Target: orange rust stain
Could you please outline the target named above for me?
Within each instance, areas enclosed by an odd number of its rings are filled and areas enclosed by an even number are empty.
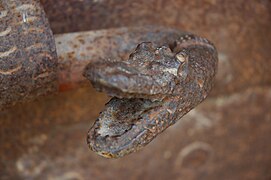
[[[90,46],[85,49],[89,50],[92,50],[94,48]]]
[[[62,83],[64,84],[60,84],[58,90],[59,88],[59,92],[63,92],[68,91],[74,89],[78,87],[78,85],[73,83]]]
[[[75,56],[75,52],[71,52],[67,53],[69,59],[73,59]]]
[[[78,40],[81,44],[85,44],[85,40],[83,39],[78,39]]]
[[[80,53],[80,56],[85,57],[87,55],[84,53]]]

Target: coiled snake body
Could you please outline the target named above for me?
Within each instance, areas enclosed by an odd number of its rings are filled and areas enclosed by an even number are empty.
[[[162,43],[152,42],[142,42],[126,61],[112,59],[91,62],[85,69],[84,76],[90,80],[94,87],[114,97],[109,101],[97,120],[89,131],[87,141],[92,150],[105,157],[120,157],[138,150],[147,144],[168,127],[174,123],[206,98],[212,87],[216,73],[218,57],[214,45],[207,40],[189,33],[172,31],[166,37],[160,38],[166,40]],[[57,65],[54,39],[43,10],[37,0],[2,0],[0,6],[0,97],[0,109],[11,104],[56,90]],[[146,39],[153,39],[150,33]],[[159,29],[154,34],[159,35]]]

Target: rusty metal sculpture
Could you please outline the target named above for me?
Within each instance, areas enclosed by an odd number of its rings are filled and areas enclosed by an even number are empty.
[[[103,156],[111,158],[121,157],[138,150],[147,144],[168,127],[173,124],[188,112],[205,99],[210,91],[213,84],[217,66],[217,53],[215,47],[207,40],[191,34],[184,33],[180,33],[179,38],[174,42],[167,42],[165,46],[158,47],[152,43],[141,43],[131,55],[127,61],[121,61],[113,60],[91,63],[86,67],[85,75],[91,82],[95,88],[115,97],[110,100],[90,131],[88,137],[88,142],[92,150]]]
[[[111,100],[88,136],[88,143],[93,150],[106,157],[120,157],[137,150],[148,143],[160,133],[206,98],[213,84],[217,66],[217,53],[215,47],[207,40],[191,34],[163,28],[149,27],[145,39],[154,43],[141,43],[127,61],[110,61],[104,60],[88,64],[85,75],[96,88],[118,97]],[[57,71],[56,50],[53,36],[44,13],[38,1],[11,1],[2,1],[4,9],[1,13],[2,22],[1,33],[1,68],[0,72],[1,76],[0,94],[1,92],[0,108],[41,95],[56,91],[57,86],[62,87],[67,81],[66,73],[73,73],[61,62]],[[65,48],[67,44],[60,42],[60,49]],[[76,56],[77,61],[84,55]],[[80,63],[82,68],[86,63]],[[130,45],[131,49],[135,47]]]
[[[20,46],[20,52],[16,59],[1,58],[0,65],[2,72],[0,79],[0,108],[7,110],[0,111],[0,179],[88,179],[92,177],[103,179],[117,178],[122,179],[132,178],[139,179],[270,179],[271,156],[270,135],[271,130],[270,121],[271,116],[270,107],[271,97],[270,87],[271,81],[270,60],[271,36],[270,15],[271,1],[248,1],[244,0],[234,1],[212,0],[200,1],[178,0],[94,0],[41,0],[54,35],[52,45],[57,47],[58,58],[55,75],[44,77],[32,80],[31,75],[39,65],[34,62],[22,65],[22,71],[26,71],[26,79],[29,86],[24,85],[23,80],[13,84],[23,73],[14,68],[22,62],[28,63],[28,56],[21,56],[25,52],[22,40],[27,40],[27,31],[22,32],[20,26],[15,21],[22,22],[29,27],[34,27],[38,24],[31,16],[43,17],[44,13],[37,0],[0,0],[0,53],[7,52],[12,46],[4,46],[3,40],[10,38],[9,45]],[[218,51],[219,63],[215,83],[211,93],[203,103],[185,116],[141,151],[115,160],[109,160],[90,153],[86,143],[86,133],[90,123],[94,122],[107,99],[105,93],[99,93],[89,86],[88,81],[81,75],[88,63],[95,64],[107,60],[127,61],[137,45],[143,42],[153,42],[156,48],[178,39],[178,32],[167,28],[158,28],[153,25],[190,31],[213,41]],[[46,89],[51,92],[64,91],[77,87],[81,87],[75,90],[45,97],[37,97],[46,93]],[[17,105],[7,109],[6,107],[33,98],[38,100]],[[31,5],[32,9],[16,11],[16,7]],[[35,84],[39,81],[44,88],[36,89]],[[37,35],[39,40],[31,43],[44,42]],[[47,80],[52,85],[42,85]],[[91,142],[101,142],[92,137]],[[17,85],[21,91],[14,90]],[[44,63],[32,55],[38,62]],[[2,75],[13,69],[8,75]],[[31,50],[39,53],[39,49]],[[5,78],[11,78],[9,83]],[[101,148],[95,151],[103,152]],[[12,31],[19,31],[18,35]],[[105,151],[109,144],[105,145]],[[153,131],[148,127],[148,131]]]

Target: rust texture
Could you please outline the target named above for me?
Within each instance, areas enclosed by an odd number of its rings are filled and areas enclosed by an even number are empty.
[[[118,58],[125,59],[131,51],[132,52],[137,44],[144,41],[152,41],[163,42],[165,38],[173,34],[174,30],[167,28],[159,28],[155,26],[143,26],[139,27],[121,28],[103,30],[57,35],[55,36],[59,58],[58,71],[53,67],[55,72],[49,72],[45,68],[43,73],[38,75],[37,78],[27,79],[22,80],[20,84],[28,84],[41,78],[44,82],[39,82],[38,86],[43,87],[44,86],[48,88],[40,88],[28,93],[28,95],[23,98],[16,98],[18,94],[10,89],[12,86],[7,87],[3,82],[2,87],[6,89],[2,91],[7,94],[8,98],[3,98],[3,101],[8,105],[22,99],[28,99],[53,90],[48,83],[55,85],[58,83],[58,87],[60,91],[68,90],[80,86],[84,83],[84,79],[81,74],[85,65],[89,62],[109,58]],[[216,89],[211,93],[216,95],[230,92],[234,90],[240,90],[247,86],[268,84],[270,71],[265,64],[269,65],[269,60],[265,63],[257,62],[255,66],[254,64],[256,60],[250,58],[244,62],[251,61],[250,69],[242,68],[234,69],[237,67],[232,65],[236,60],[236,58],[227,58],[221,49],[219,54],[221,61],[219,65],[220,70],[216,80]],[[38,52],[43,56],[48,56],[48,53],[44,53],[42,47],[42,43],[37,43],[29,48]],[[10,84],[14,83],[18,84],[16,81],[10,80],[11,75],[3,77],[3,81]],[[10,73],[13,74],[20,69],[20,66],[13,69],[12,68]],[[55,75],[57,71],[58,81],[56,83],[56,78],[48,76],[50,73]],[[35,36],[35,41],[43,41]],[[20,96],[22,96],[27,93],[23,91]],[[238,83],[231,83],[237,79]],[[26,31],[29,35],[34,33]],[[263,52],[260,56],[266,56]],[[26,77],[26,72],[22,74]],[[253,79],[249,78],[253,75]],[[246,76],[240,75],[240,73],[245,75]],[[32,41],[28,39],[25,41]],[[31,73],[32,71],[27,72]]]
[[[89,0],[42,0],[46,12],[52,29],[55,34],[132,26],[155,25],[188,31],[211,40],[218,49],[219,61],[216,84],[211,92],[217,96],[211,96],[194,110],[190,112],[151,143],[145,148],[138,152],[117,160],[109,160],[98,156],[94,153],[90,153],[86,143],[86,133],[89,128],[89,120],[95,120],[107,99],[104,94],[98,93],[93,89],[87,88],[63,93],[56,96],[42,97],[37,101],[16,106],[8,110],[0,112],[0,179],[112,179],[112,177],[120,179],[270,179],[271,155],[270,139],[271,135],[270,94],[270,68],[271,30],[270,21],[271,4],[269,0],[253,1],[241,0],[237,1],[209,0],[198,1],[180,0],[97,0],[93,1]],[[110,36],[111,29],[104,30],[106,37]]]
[[[38,1],[32,1],[28,0],[22,1],[16,1],[2,0],[0,3],[0,78],[0,109],[24,100],[33,99],[38,96],[46,94],[49,92],[55,91],[56,87],[56,70],[57,66],[56,62],[56,51],[53,36],[44,12]]]
[[[150,179],[154,178],[163,179],[270,179],[271,175],[270,171],[271,163],[270,129],[271,115],[270,109],[271,89],[259,87],[250,89],[224,97],[214,98],[208,98],[194,110],[189,113],[173,126],[167,130],[140,152],[115,160],[109,160],[90,152],[86,144],[86,132],[89,127],[89,119],[95,119],[106,99],[102,94],[96,93],[94,89],[83,89],[73,92],[67,92],[57,96],[44,98],[39,102],[26,104],[22,106],[16,106],[16,111],[11,109],[1,113],[1,127],[10,127],[6,129],[1,129],[1,162],[5,165],[0,168],[1,176],[9,179],[70,179],[110,179],[114,177],[121,179]]]
[[[56,33],[84,31],[127,26],[158,25],[185,30],[206,38],[211,39],[218,49],[220,62],[219,67],[220,71],[217,77],[222,80],[216,82],[215,88],[213,94],[227,94],[244,89],[251,86],[266,85],[271,83],[270,68],[271,64],[269,51],[271,48],[271,29],[270,25],[271,17],[270,12],[271,4],[269,0],[255,1],[250,1],[242,0],[236,1],[232,0],[228,1],[220,0],[205,0],[201,2],[186,0],[129,0],[125,1],[121,0],[99,0],[95,1],[85,0],[56,1],[52,0],[41,0],[48,15],[52,29]]]
[[[176,38],[176,30],[169,28],[154,26],[141,26],[137,27],[114,28],[103,30],[82,32],[62,34],[60,35],[55,35],[55,39],[57,48],[59,63],[58,65],[59,69],[58,73],[59,87],[60,91],[68,90],[73,88],[77,88],[86,82],[86,80],[82,75],[83,69],[89,62],[98,61],[102,61],[110,58],[113,59],[127,59],[130,54],[140,42],[146,42],[151,41],[161,45],[167,40]],[[259,68],[260,73],[254,74],[252,80],[248,78],[245,80],[236,73],[233,73],[234,69],[231,64],[236,60],[235,58],[227,59],[224,53],[220,51],[219,56],[221,60],[219,63],[219,70],[216,79],[216,88],[212,91],[212,95],[216,95],[227,94],[234,90],[242,90],[245,86],[267,85],[269,84],[270,70],[263,64],[258,64],[253,60],[256,65],[250,68]],[[229,84],[230,90],[222,89],[226,88],[225,84],[231,81],[240,78],[239,84]],[[248,73],[251,70],[244,68],[241,69],[244,73]],[[254,77],[259,80],[254,83]],[[265,62],[269,66],[269,59]]]
[[[82,32],[62,34],[60,35],[55,35],[55,38],[58,55],[59,62],[58,67],[58,79],[60,91],[65,91],[65,90],[80,86],[86,82],[86,78],[83,77],[82,74],[85,67],[88,63],[97,61],[101,61],[105,60],[109,58],[116,59],[127,59],[129,55],[136,47],[139,43],[149,41],[162,45],[165,41],[173,41],[177,36],[177,31],[169,28],[158,27],[152,26],[143,26],[141,27],[136,27],[116,28],[104,30]]]
[[[98,119],[90,130],[88,136],[88,143],[91,149],[101,155],[110,158],[117,158],[133,152],[137,151],[150,142],[159,134],[172,125],[184,115],[205,99],[209,93],[213,84],[218,62],[217,52],[214,46],[206,39],[187,33],[181,32],[174,35],[178,37],[175,41],[164,42],[165,45],[161,46],[151,42],[144,42],[138,45],[127,61],[115,59],[93,62],[86,67],[84,74],[91,82],[95,88],[108,94],[115,97],[108,102],[105,109],[100,115]]]

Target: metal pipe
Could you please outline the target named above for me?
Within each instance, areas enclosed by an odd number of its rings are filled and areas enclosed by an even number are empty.
[[[38,96],[47,94],[56,91],[57,87],[56,81],[57,77],[57,58],[54,38],[47,19],[43,10],[38,0],[1,0],[0,5],[0,84],[0,110],[8,106],[10,106],[19,102],[36,98]]]

